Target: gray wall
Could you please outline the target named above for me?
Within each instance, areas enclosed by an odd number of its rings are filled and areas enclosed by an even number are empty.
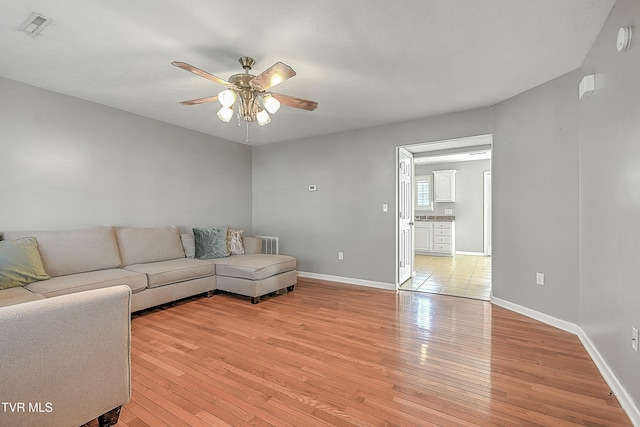
[[[256,233],[280,236],[281,252],[297,256],[300,271],[395,284],[395,255],[396,146],[491,133],[491,109],[486,108],[476,110],[327,136],[253,147],[253,223]],[[316,193],[307,191],[310,184],[318,185]],[[338,261],[337,251],[344,251],[344,261]],[[389,212],[382,213],[383,202],[389,205]]]
[[[640,401],[640,355],[631,349],[631,327],[640,328],[640,288],[636,265],[640,248],[640,192],[640,106],[637,98],[639,93],[640,47],[637,42],[628,52],[617,53],[615,45],[618,29],[623,26],[639,26],[640,4],[632,0],[619,0],[580,69],[498,104],[494,109],[493,182],[493,293],[497,297],[579,325],[637,406]],[[588,99],[578,100],[577,89],[582,76],[596,73],[596,90]],[[536,271],[546,273],[546,286],[535,286]]]
[[[640,39],[636,36],[640,26],[640,2],[631,0],[618,0],[608,20],[583,64],[583,75],[596,73],[596,91],[587,99],[579,102],[580,122],[581,204],[581,268],[580,325],[636,402],[640,407],[640,355],[631,348],[631,326],[640,329],[640,277],[637,272],[640,249]],[[628,52],[617,52],[615,45],[618,28],[635,24],[634,44]]]
[[[580,72],[573,72],[521,94],[494,107],[493,169],[493,232],[492,236],[493,274],[493,290],[494,296],[576,324],[579,320],[579,182],[577,85],[580,80]],[[536,285],[536,272],[545,273],[545,286]]]
[[[434,203],[434,212],[422,212],[428,215],[445,215],[444,209],[452,209],[455,216],[456,251],[477,252],[484,252],[484,171],[491,171],[491,160],[478,160],[461,162],[420,165],[415,167],[415,175],[429,175],[435,170],[456,169],[456,203]]]
[[[82,100],[0,78],[0,159],[2,163],[0,170],[0,230],[23,229],[67,229],[104,225],[159,226],[173,224],[180,226],[183,231],[194,227],[226,224],[251,230],[251,152],[249,147]]]

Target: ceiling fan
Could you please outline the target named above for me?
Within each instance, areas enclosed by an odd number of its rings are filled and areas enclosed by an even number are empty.
[[[192,105],[210,102],[219,101],[222,106],[217,114],[222,121],[229,122],[234,114],[234,103],[237,107],[238,120],[242,119],[246,122],[257,121],[260,126],[270,123],[269,113],[274,114],[279,108],[281,104],[287,106],[312,111],[317,108],[317,102],[272,92],[267,92],[270,88],[296,75],[295,71],[290,67],[282,62],[278,62],[256,76],[249,73],[255,62],[252,57],[240,57],[239,61],[245,71],[241,73],[232,75],[227,81],[184,62],[173,61],[172,65],[227,87],[216,96],[183,101],[179,103],[186,105]]]

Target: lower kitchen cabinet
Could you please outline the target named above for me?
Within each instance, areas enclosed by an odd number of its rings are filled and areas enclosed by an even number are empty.
[[[416,221],[415,226],[415,252],[419,254],[447,256],[453,256],[455,253],[455,221]]]
[[[415,251],[422,254],[428,252],[432,252],[434,240],[433,239],[433,223],[424,221],[417,221],[415,224]]]

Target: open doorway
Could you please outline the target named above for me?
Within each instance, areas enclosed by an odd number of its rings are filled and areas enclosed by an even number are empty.
[[[414,245],[413,271],[410,280],[399,282],[399,289],[489,300],[491,296],[491,166],[492,134],[401,147],[413,156],[413,176],[411,180],[413,188],[412,241]]]

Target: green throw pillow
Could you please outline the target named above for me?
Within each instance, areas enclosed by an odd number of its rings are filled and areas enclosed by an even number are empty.
[[[225,227],[205,228],[194,228],[193,231],[195,243],[195,259],[208,259],[228,257],[230,255],[227,243],[227,239],[228,227],[224,226]]]
[[[0,290],[15,287],[23,286],[38,281],[50,279],[44,268],[38,249],[37,241],[35,237],[28,237],[15,240],[0,241]]]

